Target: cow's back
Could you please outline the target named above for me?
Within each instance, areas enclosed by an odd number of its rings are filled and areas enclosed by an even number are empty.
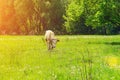
[[[45,33],[45,39],[48,40],[54,39],[54,32],[50,31],[52,30],[47,30]]]

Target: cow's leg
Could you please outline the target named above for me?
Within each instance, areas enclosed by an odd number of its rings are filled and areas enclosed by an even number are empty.
[[[51,43],[49,43],[49,47],[48,50],[51,50],[52,48]]]
[[[51,42],[49,45],[49,50],[51,50],[52,49]]]
[[[50,49],[50,43],[51,42],[47,41],[47,47],[49,51]]]
[[[52,40],[50,40],[50,50],[52,50],[53,49]]]
[[[53,48],[52,40],[47,40],[47,44],[48,50],[52,50]]]
[[[50,50],[50,44],[48,42],[48,50]]]

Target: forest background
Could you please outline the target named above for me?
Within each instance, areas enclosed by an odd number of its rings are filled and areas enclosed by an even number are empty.
[[[114,34],[120,34],[120,0],[0,0],[0,34],[7,34],[12,35],[10,34],[19,35],[35,35],[44,34],[45,30],[51,29],[52,30],[57,34],[103,34],[107,35]]]

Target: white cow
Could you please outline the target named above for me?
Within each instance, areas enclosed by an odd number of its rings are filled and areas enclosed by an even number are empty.
[[[56,47],[56,44],[59,40],[55,38],[55,35],[53,31],[49,30],[48,29],[45,33],[45,38],[48,48],[48,50],[51,50]]]

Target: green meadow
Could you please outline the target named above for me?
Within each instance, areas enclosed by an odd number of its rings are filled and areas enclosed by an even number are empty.
[[[44,36],[0,36],[0,80],[120,80],[120,37],[119,35],[111,36],[104,36],[98,35],[94,36],[90,35],[67,35],[63,36],[57,36],[57,38],[61,41],[57,43],[57,47],[54,49],[50,51],[47,50],[46,44],[44,38]]]

